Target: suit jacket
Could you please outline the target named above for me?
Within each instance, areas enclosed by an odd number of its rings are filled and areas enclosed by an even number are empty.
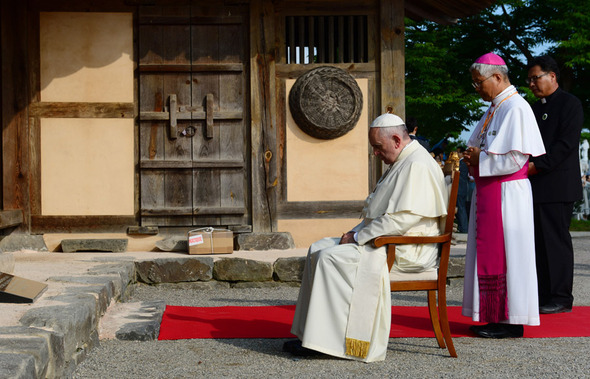
[[[530,177],[533,193],[533,202],[538,203],[561,202],[574,202],[582,198],[582,190],[579,151],[580,136],[584,118],[582,104],[576,97],[558,88],[555,92],[544,99],[538,101],[532,106],[546,150],[546,154],[536,157],[530,157],[539,173]]]
[[[469,178],[468,167],[462,157],[459,162],[459,170],[460,174],[459,178],[460,182],[459,183],[458,194],[458,198],[466,198],[468,194],[469,190],[469,182],[470,182]]]

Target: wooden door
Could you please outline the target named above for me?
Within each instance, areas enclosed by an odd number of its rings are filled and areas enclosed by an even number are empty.
[[[146,6],[140,8],[139,17],[140,152],[141,214],[142,225],[177,226],[211,226],[250,225],[248,173],[249,144],[248,133],[249,121],[247,99],[247,72],[245,62],[248,38],[246,16],[239,8],[210,7],[193,4],[184,6]]]

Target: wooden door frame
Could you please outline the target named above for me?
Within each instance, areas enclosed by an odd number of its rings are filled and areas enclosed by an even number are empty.
[[[27,114],[27,108],[29,101],[29,82],[27,66],[27,34],[31,32],[27,22],[28,14],[27,4],[22,2],[2,2],[0,6],[2,49],[1,58],[2,74],[1,89],[2,109],[2,134],[0,151],[2,155],[1,181],[2,185],[2,202],[0,206],[2,219],[5,215],[12,214],[19,216],[17,222],[10,222],[0,221],[6,227],[16,226],[16,232],[28,232],[30,225],[30,199],[29,186],[31,181],[30,172],[31,151],[29,147],[29,124]]]
[[[380,46],[378,42],[379,34],[379,0],[371,1],[360,0],[357,5],[348,5],[346,9],[335,12],[333,6],[330,2],[317,2],[314,7],[304,6],[300,8],[284,5],[275,9],[277,46],[275,71],[276,109],[279,129],[277,145],[280,149],[279,153],[281,158],[277,164],[281,179],[276,190],[276,202],[277,206],[275,219],[283,220],[294,219],[326,219],[357,218],[363,206],[364,201],[305,201],[291,202],[287,201],[287,187],[286,156],[285,149],[287,149],[284,129],[286,125],[286,79],[296,79],[301,75],[314,68],[327,65],[340,68],[348,72],[357,79],[368,79],[368,95],[367,102],[369,117],[380,114],[380,103],[379,99],[380,83]],[[286,16],[333,16],[336,12],[338,16],[347,15],[366,15],[368,19],[368,63],[333,63],[287,64],[285,55],[281,49],[285,44],[285,27],[284,20]],[[379,178],[381,173],[379,160],[370,154],[368,169],[369,173],[367,188],[372,188]],[[367,152],[371,147],[367,142]]]
[[[276,205],[277,201],[277,186],[279,179],[279,165],[280,156],[277,146],[277,137],[279,126],[277,122],[276,104],[275,57],[275,16],[273,2],[262,0],[250,0],[250,82],[251,158],[251,204],[252,226],[254,232],[270,232],[277,231]]]

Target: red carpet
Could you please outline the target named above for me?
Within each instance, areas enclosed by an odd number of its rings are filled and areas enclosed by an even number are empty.
[[[294,338],[290,331],[295,305],[271,306],[247,307],[230,306],[222,307],[197,307],[167,306],[162,319],[159,340],[207,338]],[[573,312],[554,315],[541,315],[541,325],[536,327],[525,327],[524,338],[581,337],[590,337],[590,307],[574,307]],[[419,307],[393,306],[392,311],[392,325],[390,334],[391,338],[414,337],[434,337],[426,305]],[[467,329],[475,323],[469,318],[462,316],[460,307],[448,307],[451,330],[453,337],[473,337],[474,335]]]

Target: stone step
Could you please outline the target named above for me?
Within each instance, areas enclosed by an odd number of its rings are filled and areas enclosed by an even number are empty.
[[[117,303],[110,307],[100,321],[99,334],[100,340],[107,339],[115,339],[133,341],[146,341],[157,340],[159,333],[162,317],[166,307],[166,302],[162,299],[161,301]]]
[[[128,244],[128,239],[122,239],[64,239],[61,241],[62,251],[70,253],[75,252],[88,252],[92,251],[107,252],[126,252]]]
[[[29,309],[19,320],[21,326],[0,328],[0,377],[23,378],[54,378],[71,377],[76,366],[98,342],[98,322],[108,311],[109,305],[116,304],[120,306],[121,311],[104,320],[106,324],[112,326],[113,338],[128,340],[156,340],[165,302],[154,302],[130,304],[115,303],[125,299],[129,284],[140,282],[151,284],[174,286],[180,285],[189,286],[195,290],[209,288],[295,286],[300,284],[305,256],[281,257],[268,261],[229,256],[217,259],[200,256],[180,256],[176,258],[163,258],[140,260],[130,258],[128,253],[122,257],[110,254],[101,259],[106,263],[90,268],[84,275],[56,276],[47,279],[51,283],[58,282],[68,286],[66,292],[48,298],[50,304]],[[451,260],[449,275],[451,286],[462,285],[460,278],[463,274],[464,256],[453,256]],[[112,320],[118,318],[118,323]]]
[[[223,258],[215,260],[211,257],[197,256],[185,256],[176,258],[159,258],[135,262],[135,280],[140,283],[153,284],[189,282],[207,282],[211,281],[228,282],[233,284],[247,282],[262,283],[266,282],[295,283],[301,282],[306,257],[296,257],[278,258],[273,262],[269,262],[233,257]],[[465,259],[462,255],[455,257],[450,257],[447,275],[449,279],[456,278],[462,278],[464,274]]]
[[[46,251],[48,250],[46,246],[42,235],[36,235],[22,234],[12,233],[8,235],[1,237],[0,244],[0,251],[5,252],[12,252],[24,250],[42,251]]]

